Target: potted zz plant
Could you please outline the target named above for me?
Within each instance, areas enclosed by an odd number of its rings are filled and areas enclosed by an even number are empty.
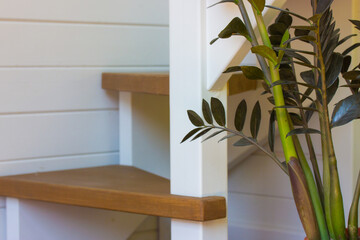
[[[358,62],[353,63],[349,52],[360,46],[360,42],[351,46],[341,53],[337,53],[337,47],[351,39],[354,35],[340,39],[332,14],[331,5],[334,0],[311,0],[313,16],[305,17],[288,10],[265,5],[265,0],[247,0],[251,3],[261,39],[257,39],[242,0],[224,0],[214,5],[229,2],[237,4],[243,18],[234,18],[211,44],[220,38],[228,38],[235,35],[245,37],[252,45],[251,51],[257,56],[260,68],[252,66],[236,66],[228,68],[224,73],[241,72],[249,79],[262,80],[265,94],[269,95],[269,100],[274,106],[270,114],[268,141],[269,150],[258,143],[257,138],[260,125],[261,113],[260,102],[256,103],[252,111],[250,125],[251,136],[247,136],[243,131],[247,108],[246,100],[241,101],[236,110],[234,123],[235,129],[227,128],[225,118],[226,113],[222,104],[218,99],[212,98],[210,104],[203,99],[202,117],[189,109],[188,114],[191,123],[196,127],[185,136],[182,142],[209,134],[204,141],[214,137],[223,132],[230,133],[221,140],[233,137],[240,137],[235,146],[255,145],[273,159],[289,178],[297,210],[308,240],[358,240],[358,203],[360,195],[360,176],[357,183],[346,229],[343,202],[331,130],[360,117],[360,66]],[[338,89],[340,78],[346,85],[340,86],[349,88],[349,96],[336,103],[334,110],[330,114],[328,105]],[[310,134],[321,134],[321,139],[323,167],[321,176]],[[286,162],[281,162],[274,152],[274,139],[277,124]],[[279,10],[279,15],[267,29],[262,14],[265,7]],[[311,169],[306,158],[298,137],[299,134],[304,134],[310,154]],[[312,51],[290,48],[293,41],[303,41],[311,46]],[[309,121],[314,114],[319,115],[320,129],[309,128]],[[291,26],[294,17],[301,19],[304,24],[296,26]],[[305,66],[307,70],[297,75],[295,71],[297,65]],[[350,20],[354,27],[360,30],[360,21]]]

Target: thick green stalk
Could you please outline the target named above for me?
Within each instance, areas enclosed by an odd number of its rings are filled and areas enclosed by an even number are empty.
[[[321,237],[321,240],[329,240],[329,235],[326,222],[323,208],[319,193],[315,183],[313,175],[311,170],[309,166],[299,140],[297,136],[295,135],[294,134],[293,138],[296,149],[299,157],[300,163],[305,175],[306,180],[308,184],[310,195],[314,208],[317,221],[318,224]]]
[[[349,214],[348,223],[349,240],[357,240],[358,238],[358,209],[360,194],[360,173],[359,171],[357,182],[355,191]]]
[[[330,174],[329,161],[328,146],[326,143],[326,139],[327,137],[325,133],[325,129],[323,117],[324,117],[322,113],[322,106],[318,100],[317,103],[317,108],[319,111],[319,118],[321,134],[321,139],[323,163],[323,178],[324,200],[324,208],[326,220],[330,236],[333,239],[335,239],[335,234],[332,225],[331,217],[330,204]]]
[[[259,45],[249,17],[244,4],[243,1],[244,0],[239,0],[238,6],[241,14],[243,18],[243,20],[248,31],[252,41],[251,40],[251,44],[253,47]],[[271,77],[270,72],[267,65],[265,60],[264,57],[260,56],[261,55],[256,54],[257,59],[264,73],[266,80],[265,80],[268,85],[270,86]]]
[[[335,235],[335,240],[346,240],[345,221],[344,210],[339,178],[337,167],[337,162],[336,158],[333,144],[329,118],[329,114],[327,104],[327,100],[326,69],[323,58],[321,45],[320,32],[318,27],[316,31],[317,39],[316,41],[318,50],[318,56],[321,68],[320,67],[320,72],[322,84],[321,94],[322,98],[322,106],[321,119],[325,136],[325,143],[327,146],[328,153],[330,178],[330,210],[332,227]],[[316,25],[319,26],[320,19]]]
[[[320,234],[316,220],[312,202],[310,201],[305,204],[305,196],[297,196],[301,192],[297,192],[300,186],[308,189],[308,185],[305,177],[292,178],[290,173],[290,180],[299,214],[301,220],[305,231],[310,240],[320,240]],[[287,136],[291,129],[288,117],[288,113],[286,109],[282,108],[276,108],[276,113],[278,125],[286,162],[290,166],[292,166],[294,162],[298,161],[296,149],[292,138]],[[262,15],[257,13],[257,12],[254,8],[254,13],[258,26],[261,38],[262,38],[263,42],[267,47],[272,48],[272,46]],[[276,107],[284,106],[285,104],[283,93],[281,85],[273,86],[273,94]],[[269,66],[272,82],[275,82],[280,80],[279,70],[272,61],[269,61]],[[307,189],[302,194],[310,195]],[[301,172],[298,172],[299,176],[305,174]],[[297,171],[303,171],[301,168]]]

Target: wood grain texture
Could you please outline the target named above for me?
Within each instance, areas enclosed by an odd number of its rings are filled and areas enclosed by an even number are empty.
[[[242,74],[233,74],[230,78],[228,82],[228,94],[229,96],[241,93],[252,90],[256,90],[257,86],[257,81],[251,80],[247,78]]]
[[[161,95],[169,95],[169,73],[103,73],[103,77],[102,86],[104,89],[122,91],[128,92],[145,93]]]
[[[22,175],[4,177],[0,178],[0,195],[12,197],[66,204],[79,206],[90,207],[134,213],[199,221],[204,221],[218,219],[226,217],[226,205],[225,198],[221,197],[205,197],[201,198],[172,195],[170,193],[170,184],[167,179],[148,173],[133,167],[115,165],[110,166],[91,168]]]

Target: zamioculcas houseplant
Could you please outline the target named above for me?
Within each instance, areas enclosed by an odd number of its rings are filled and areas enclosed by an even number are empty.
[[[261,119],[261,107],[258,101],[252,109],[250,127],[251,136],[247,136],[243,131],[247,110],[246,100],[241,101],[236,110],[234,122],[235,129],[231,129],[226,126],[225,111],[221,101],[212,97],[210,104],[203,99],[202,116],[189,109],[188,114],[191,123],[197,127],[190,131],[182,141],[204,137],[204,141],[214,137],[223,132],[229,133],[219,141],[234,137],[240,139],[233,145],[240,146],[255,145],[277,163],[283,172],[289,176],[295,203],[308,240],[358,240],[358,203],[360,195],[360,179],[357,184],[349,214],[347,230],[345,224],[345,217],[336,159],[332,137],[332,129],[345,124],[360,117],[360,64],[349,55],[360,43],[349,46],[344,52],[338,52],[337,47],[348,43],[354,34],[341,39],[332,14],[331,5],[334,0],[309,0],[314,14],[306,17],[288,10],[265,5],[265,0],[248,0],[252,6],[252,13],[248,13],[242,0],[223,0],[214,5],[231,2],[237,5],[243,18],[234,18],[210,44],[215,44],[216,40],[241,35],[251,42],[251,50],[257,57],[260,68],[252,66],[234,66],[226,69],[224,73],[241,72],[249,79],[262,81],[264,89],[263,94],[267,94],[269,100],[274,106],[270,114],[268,141],[270,151],[257,142]],[[321,134],[323,168],[321,175],[310,134]],[[329,112],[329,104],[339,87],[346,87],[349,91],[349,96],[336,103],[334,110]],[[280,162],[274,151],[274,140],[277,125],[286,162]],[[265,7],[280,11],[274,23],[267,28],[262,14]],[[294,41],[301,41],[311,46],[312,51],[291,48]],[[260,39],[257,38],[247,14],[254,14],[257,23]],[[309,121],[314,114],[318,114],[320,129],[309,128]],[[303,20],[303,25],[292,26],[293,17]],[[349,24],[360,30],[360,21],[350,20]],[[301,146],[298,135],[305,134],[306,146]],[[296,74],[297,65],[305,66],[307,70]],[[308,148],[310,159],[306,159],[303,148]],[[340,86],[340,80],[346,82]]]

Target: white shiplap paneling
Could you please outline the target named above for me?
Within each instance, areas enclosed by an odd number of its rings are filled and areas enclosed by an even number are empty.
[[[45,23],[4,22],[0,22],[0,31],[2,34],[2,43],[0,46],[0,66],[92,66],[167,66],[169,59],[168,27],[160,27],[128,26],[101,25],[81,24]]]
[[[137,24],[155,24],[168,25],[168,0],[136,1],[128,0],[124,1],[114,0],[66,0],[58,1],[36,0],[29,1],[25,0],[0,0],[0,17],[3,19],[34,20],[67,21],[85,22],[106,23]]]
[[[6,160],[30,158],[69,155],[75,154],[96,153],[114,151],[118,151],[118,115],[116,110],[106,110],[108,111],[78,112],[57,113],[6,115],[0,116],[0,132],[3,132],[0,136],[0,161]]]

